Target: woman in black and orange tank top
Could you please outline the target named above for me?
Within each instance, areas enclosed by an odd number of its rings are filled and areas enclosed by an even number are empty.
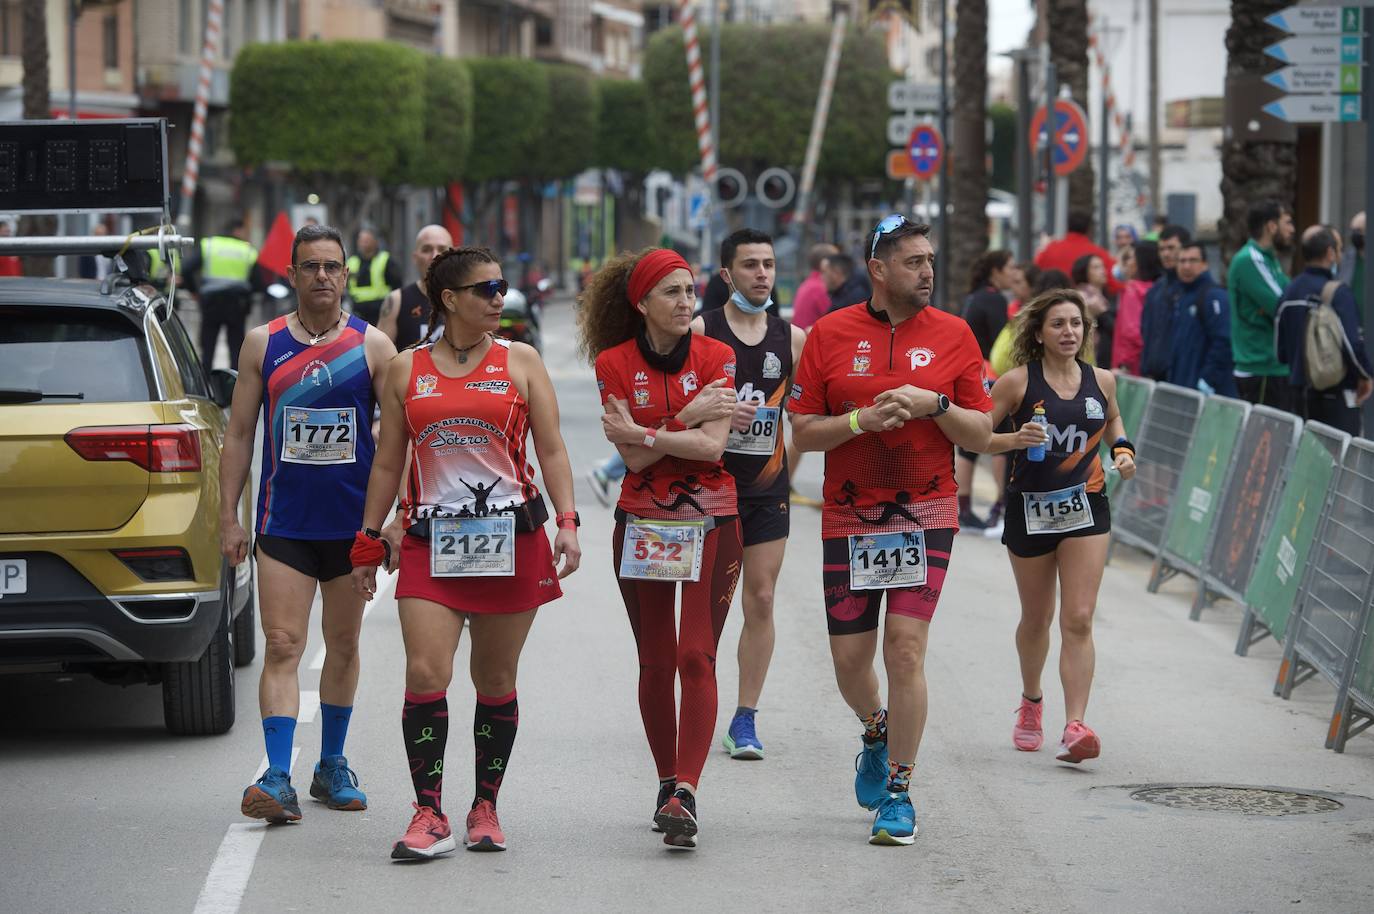
[[[455,849],[456,843],[441,805],[444,754],[449,717],[446,693],[465,618],[472,634],[472,679],[477,692],[474,724],[476,796],[467,817],[466,845],[473,850],[503,850],[506,842],[494,809],[517,729],[516,666],[538,606],[562,596],[558,581],[576,569],[580,561],[571,469],[559,428],[559,414],[553,386],[538,353],[527,345],[495,339],[507,286],[496,258],[484,248],[457,248],[437,255],[429,267],[424,285],[436,315],[443,315],[444,331],[438,341],[399,353],[388,370],[382,408],[382,434],[369,481],[361,531],[354,548],[354,584],[370,599],[376,589],[376,565],[391,563],[392,537],[378,533],[396,496],[409,447],[410,470],[400,519],[407,533],[397,539],[400,571],[396,590],[407,661],[402,727],[416,799],[411,826],[391,851],[395,860],[432,857]],[[530,434],[556,514],[557,533],[551,550],[543,525],[548,516],[526,449]]]
[[[1117,403],[1115,378],[1110,371],[1087,364],[1081,357],[1091,336],[1092,322],[1081,294],[1069,288],[1045,292],[1026,305],[1017,317],[1014,357],[1016,367],[999,378],[992,390],[994,424],[1010,416],[1017,431],[992,435],[989,453],[1013,452],[1003,536],[1021,598],[1021,620],[1015,636],[1024,688],[1013,731],[1013,744],[1022,751],[1036,751],[1043,743],[1041,675],[1048,657],[1050,628],[1055,615],[1056,583],[1060,587],[1061,674],[1067,722],[1056,759],[1077,764],[1100,754],[1100,738],[1083,723],[1094,671],[1093,617],[1107,552],[1110,517],[1099,450],[1103,438],[1112,442],[1113,469],[1128,479],[1134,474],[1134,447],[1125,437]]]

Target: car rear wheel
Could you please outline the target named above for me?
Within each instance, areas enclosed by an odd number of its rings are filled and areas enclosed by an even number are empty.
[[[208,735],[226,733],[235,721],[234,668],[235,650],[233,624],[230,620],[231,606],[227,598],[222,603],[222,615],[211,641],[202,656],[197,661],[164,664],[162,689],[165,723],[170,732],[180,735]]]
[[[254,583],[255,583],[255,573],[250,573],[250,578],[246,585],[248,592],[246,603],[232,624],[233,646],[233,661],[235,667],[247,666],[254,660],[256,652],[256,635],[257,631],[255,606],[256,602]],[[233,575],[233,569],[229,569],[228,573]]]

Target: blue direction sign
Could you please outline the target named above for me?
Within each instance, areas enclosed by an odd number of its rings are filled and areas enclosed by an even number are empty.
[[[944,154],[944,144],[938,129],[933,124],[919,124],[912,131],[906,147],[917,180],[930,180],[939,172]]]
[[[1291,7],[1265,17],[1265,23],[1292,34],[1320,34],[1324,35],[1347,34],[1360,34],[1362,25],[1362,9],[1357,6],[1334,7]]]
[[[1361,36],[1337,35],[1297,35],[1283,40],[1265,48],[1265,54],[1284,63],[1309,65],[1314,64],[1334,65],[1347,64],[1358,64],[1362,62],[1362,40]]]
[[[1353,122],[1360,120],[1360,95],[1293,95],[1265,105],[1263,111],[1289,123]]]
[[[1336,65],[1332,66],[1292,66],[1283,68],[1264,77],[1267,83],[1289,93],[1300,94],[1310,93],[1341,94],[1358,93],[1362,91],[1362,68],[1358,65]]]

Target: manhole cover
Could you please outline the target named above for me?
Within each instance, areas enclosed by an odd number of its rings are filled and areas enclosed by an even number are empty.
[[[1202,786],[1157,786],[1135,790],[1130,795],[1132,799],[1176,809],[1240,813],[1245,815],[1280,816],[1332,812],[1343,808],[1343,804],[1336,800],[1323,796],[1284,790],[1248,787]]]

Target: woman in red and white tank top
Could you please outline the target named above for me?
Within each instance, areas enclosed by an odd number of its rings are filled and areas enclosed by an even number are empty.
[[[516,667],[537,607],[562,595],[558,580],[576,570],[580,561],[571,469],[559,428],[559,414],[553,386],[536,349],[494,338],[507,286],[495,257],[484,248],[457,248],[437,255],[426,274],[425,289],[445,325],[439,341],[399,353],[389,367],[382,407],[382,433],[369,482],[361,532],[354,548],[354,584],[369,598],[375,593],[376,565],[400,566],[396,593],[407,658],[406,691],[402,727],[416,798],[416,811],[406,835],[393,846],[392,858],[433,857],[457,846],[440,802],[449,714],[446,694],[465,617],[472,634],[472,679],[477,691],[474,724],[476,795],[467,818],[466,844],[473,850],[502,850],[506,844],[494,808],[517,728]],[[549,517],[526,450],[530,434],[556,514],[557,534],[551,549],[542,524]],[[402,498],[404,537],[379,533],[400,485],[408,447],[410,455],[406,497]]]

